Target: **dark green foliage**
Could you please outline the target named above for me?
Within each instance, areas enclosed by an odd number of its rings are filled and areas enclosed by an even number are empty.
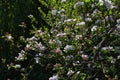
[[[16,64],[15,60],[15,56],[18,56],[18,54],[17,54],[20,50],[24,48],[25,44],[25,41],[22,39],[25,37],[29,37],[31,36],[30,31],[34,29],[38,29],[42,27],[42,26],[46,26],[46,27],[50,28],[49,24],[45,21],[45,17],[49,10],[49,8],[45,1],[43,0],[0,0],[0,61],[1,59],[0,64],[0,80],[5,80],[9,79],[16,80],[23,80],[24,78],[24,76],[21,71],[11,67],[11,68],[8,69],[8,65],[12,64]],[[36,72],[36,74],[35,75],[33,70],[31,74],[30,72],[31,76],[32,75],[30,79],[31,80],[37,76],[39,76],[34,80],[39,80],[44,74],[44,78],[41,80],[48,80],[48,73]],[[18,62],[22,65],[24,65],[24,67],[28,66],[29,62],[29,59],[28,61]],[[32,15],[36,18],[36,21],[32,22],[30,18],[27,16]],[[8,40],[8,36],[12,36],[12,39]],[[36,70],[37,70],[37,68],[33,69]],[[24,74],[25,74],[24,70],[23,73]],[[40,9],[40,10],[38,9],[39,7]],[[32,26],[33,25],[35,26]],[[39,74],[40,73],[42,74]]]

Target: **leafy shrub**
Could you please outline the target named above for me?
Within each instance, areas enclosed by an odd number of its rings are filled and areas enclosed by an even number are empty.
[[[119,41],[120,37],[119,36],[120,20],[119,5],[120,1],[116,0],[82,0],[76,1],[72,0],[59,0],[57,1],[53,0],[49,0],[48,3],[51,9],[45,17],[46,22],[49,24],[49,27],[45,26],[41,26],[39,29],[35,29],[30,32],[32,36],[33,37],[23,38],[22,36],[21,40],[25,45],[25,47],[19,52],[17,56],[14,57],[15,61],[13,64],[8,64],[7,68],[11,69],[12,67],[14,71],[20,71],[19,75],[23,77],[20,79],[33,79],[37,80],[44,78],[43,80],[47,79],[52,80],[106,80],[118,80],[120,79],[119,70],[120,52]],[[33,16],[35,15],[28,15],[31,20],[31,22],[37,22],[36,17]],[[35,27],[38,27],[38,25],[34,25],[34,23],[30,23]]]

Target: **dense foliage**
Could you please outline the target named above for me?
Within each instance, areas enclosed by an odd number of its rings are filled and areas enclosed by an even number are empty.
[[[0,79],[5,80],[34,80],[92,80],[120,80],[120,66],[119,68],[120,62],[120,42],[119,44],[120,37],[119,33],[120,29],[120,0],[5,0],[0,2],[0,18],[1,16],[0,23],[0,61]]]

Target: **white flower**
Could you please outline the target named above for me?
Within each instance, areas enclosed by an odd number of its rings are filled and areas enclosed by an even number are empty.
[[[85,25],[85,22],[80,22],[75,24],[77,25],[75,26],[81,26]]]
[[[91,21],[93,19],[89,18],[85,18],[85,21]]]
[[[95,4],[92,4],[91,7],[94,8],[95,6]]]
[[[54,75],[54,76],[49,78],[49,80],[58,80],[58,75]]]
[[[22,50],[19,54],[18,52],[18,57],[15,58],[18,60],[23,60],[25,55],[25,51]]]
[[[19,64],[17,64],[13,67],[17,68],[21,68],[21,65]]]
[[[60,1],[63,3],[67,1],[65,0]]]
[[[80,74],[80,71],[78,71],[77,74]]]
[[[65,12],[65,9],[61,9],[61,10],[57,12],[60,14],[63,12]]]
[[[43,56],[43,54],[41,53],[39,53],[35,55],[36,57],[41,56]]]
[[[73,50],[73,46],[71,45],[66,45],[64,48],[65,51]]]
[[[39,57],[36,57],[34,58],[36,63],[39,63]]]
[[[61,33],[57,34],[57,37],[61,37],[66,35],[66,33]]]
[[[37,40],[37,38],[33,36],[31,39],[32,40]]]
[[[91,30],[92,31],[96,31],[97,29],[97,25],[96,25],[92,27]]]
[[[76,61],[77,64],[81,63],[79,62],[81,61]]]
[[[68,19],[63,22],[70,22],[68,23],[74,22],[78,19]]]
[[[74,59],[74,56],[73,55],[69,55],[64,58],[68,59]]]
[[[107,47],[102,47],[102,50],[112,50],[114,48],[109,46]]]
[[[95,24],[101,23],[101,20],[97,20],[96,19]]]
[[[50,39],[48,43],[51,44],[55,43],[53,41],[53,40]]]
[[[82,54],[81,56],[83,60],[88,60],[89,56],[88,58],[88,55]]]
[[[99,13],[98,12],[98,9],[96,9],[92,12],[95,14]]]
[[[95,9],[91,15],[94,17],[98,12],[100,10],[96,9]]]
[[[90,68],[91,64],[89,62],[87,66],[89,67],[87,68]]]
[[[120,23],[120,19],[117,19],[117,23],[119,24]]]
[[[67,74],[69,76],[73,74],[75,72],[73,70],[69,70]]]
[[[109,17],[107,15],[105,18],[106,21],[109,21]]]
[[[65,12],[65,9],[62,9],[59,11],[64,12]]]
[[[120,55],[119,56],[118,54],[117,59],[120,59]]]
[[[73,19],[73,21],[76,21],[78,19]]]
[[[25,52],[26,51],[30,49],[30,45],[28,43],[25,48]]]
[[[41,51],[45,50],[45,47],[40,43],[36,43],[36,48],[37,48]]]
[[[37,30],[38,34],[39,33],[43,32],[41,30]]]
[[[100,5],[101,7],[104,3],[104,1],[103,0],[99,0]]]
[[[52,15],[56,15],[58,11],[56,10],[52,10],[51,13],[52,11]]]
[[[33,36],[33,37],[25,39],[28,41],[33,41],[37,40],[37,38]]]
[[[120,30],[120,24],[116,24],[118,30],[119,28]]]
[[[99,80],[99,78],[95,78],[95,80]]]
[[[30,19],[34,17],[31,13],[30,15],[27,16],[30,18]]]
[[[11,37],[13,36],[9,35],[7,36],[6,36],[8,40],[11,40],[13,38]]]
[[[80,55],[84,53],[84,51],[78,51],[79,56]]]
[[[96,46],[94,46],[94,49],[98,49],[98,47]]]
[[[11,34],[7,33],[6,32],[5,37],[8,38],[6,39],[10,41],[12,38]]]
[[[35,32],[41,36],[45,33],[40,30],[38,30]]]
[[[72,22],[72,19],[68,19],[63,22]]]
[[[100,6],[104,6],[102,5],[105,4],[106,8],[111,9],[117,7],[112,5],[114,4],[110,1],[112,0],[99,0]],[[104,4],[104,2],[105,2],[105,3]]]
[[[31,46],[27,44],[26,47],[27,48],[29,48]]]
[[[84,36],[80,35],[76,35],[75,39],[77,40],[82,38]]]
[[[114,21],[113,17],[110,15],[111,16],[107,16],[106,15],[105,20],[108,21],[110,20],[112,23]]]
[[[84,2],[82,2],[78,1],[74,6],[74,8],[81,6],[85,5],[84,4]]]
[[[114,8],[113,3],[112,4],[111,0],[105,0],[105,4],[108,9],[110,9]]]

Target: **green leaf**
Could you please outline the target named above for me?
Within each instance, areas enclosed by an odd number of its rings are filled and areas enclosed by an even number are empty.
[[[109,10],[109,14],[111,15],[113,13],[112,10]]]
[[[85,2],[90,2],[90,0],[85,0]]]

